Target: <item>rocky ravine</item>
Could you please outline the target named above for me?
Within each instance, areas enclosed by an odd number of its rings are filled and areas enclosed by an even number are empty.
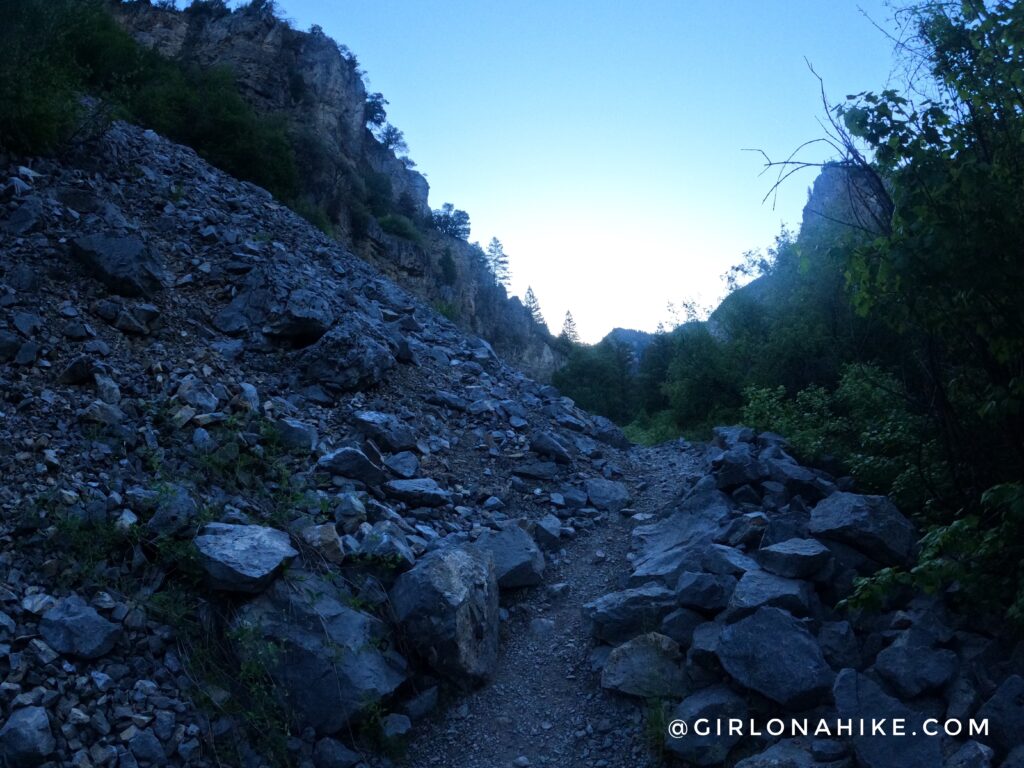
[[[0,352],[3,584],[0,595],[0,754],[8,766],[299,765],[325,768],[396,761],[415,766],[639,766],[665,758],[693,765],[792,766],[1018,766],[1024,721],[1022,657],[990,630],[949,617],[938,601],[910,597],[887,613],[846,617],[828,607],[848,592],[854,575],[908,560],[916,538],[911,524],[884,499],[856,495],[846,482],[796,464],[779,437],[721,429],[716,445],[631,449],[617,428],[504,365],[484,342],[465,335],[253,186],[235,181],[152,133],[120,124],[75,157],[7,168],[0,219]],[[827,717],[910,713],[991,719],[984,738],[879,740],[665,739],[667,719],[727,714],[757,718],[808,712]]]

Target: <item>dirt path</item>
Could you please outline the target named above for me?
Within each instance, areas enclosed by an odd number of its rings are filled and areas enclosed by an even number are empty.
[[[527,592],[510,609],[510,619],[503,627],[501,656],[495,677],[488,685],[417,724],[408,754],[401,764],[410,768],[501,768],[523,766],[638,768],[656,765],[645,728],[644,703],[602,691],[598,674],[592,671],[590,656],[593,646],[581,613],[582,604],[620,588],[629,568],[630,529],[638,523],[624,515],[616,515],[577,536],[565,547],[565,554],[545,572],[546,586]],[[678,491],[685,475],[696,466],[696,454],[674,447],[633,449],[628,480],[634,489],[632,509],[639,513],[657,513]],[[567,591],[559,593],[558,584],[566,585]]]

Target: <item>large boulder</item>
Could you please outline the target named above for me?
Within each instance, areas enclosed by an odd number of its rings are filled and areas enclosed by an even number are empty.
[[[264,526],[211,523],[204,527],[194,542],[199,554],[199,560],[212,587],[221,590],[248,593],[257,593],[265,589],[279,571],[299,553],[290,546],[289,536],[284,532]]]
[[[383,622],[348,605],[353,598],[329,582],[310,573],[292,572],[273,583],[268,590],[242,608],[234,621],[232,634],[236,652],[242,659],[263,664],[299,727],[310,727],[323,734],[335,734],[358,715],[372,710],[406,680],[406,663],[391,647],[389,630]]]
[[[838,491],[817,504],[812,510],[809,528],[810,532],[820,538],[831,539],[850,546],[875,561],[884,565],[899,565],[907,563],[913,555],[916,539],[915,527],[885,496],[868,496]]]
[[[658,698],[675,698],[681,695],[685,688],[685,676],[679,662],[681,657],[679,645],[673,640],[659,633],[652,632],[637,637],[619,646],[611,652],[602,670],[601,681],[602,687],[645,699]]]
[[[631,443],[621,429],[610,420],[602,416],[592,416],[591,419],[593,426],[592,435],[598,440],[613,447],[625,450],[630,448]]]
[[[723,628],[718,642],[717,655],[724,669],[742,686],[757,692],[788,708],[799,708],[813,705],[822,700],[832,685],[834,674],[828,665],[816,640],[801,622],[782,610],[765,606],[749,616]]]
[[[1024,678],[1018,675],[1012,675],[1006,679],[980,709],[977,715],[977,719],[988,719],[991,736],[984,740],[1004,752],[1009,752],[1022,743],[1022,734],[1024,734]]]
[[[739,443],[712,460],[712,468],[717,487],[722,490],[726,490],[749,484],[755,483],[766,476],[766,470],[754,453],[750,444],[746,443]]]
[[[637,555],[633,563],[635,579],[656,579],[673,585],[682,571],[712,570],[699,565],[703,554],[711,548],[715,539],[732,520],[732,505],[728,497],[716,490],[699,490],[687,497],[673,514],[652,524],[634,527],[632,534]]]
[[[729,575],[684,571],[680,576],[676,584],[675,590],[681,606],[708,613],[715,613],[725,608],[729,601],[737,584],[737,579]]]
[[[591,478],[585,481],[585,488],[591,504],[596,508],[604,511],[617,512],[627,505],[630,498],[630,494],[627,488],[623,483],[602,478]]]
[[[677,608],[675,592],[657,584],[647,585],[608,594],[583,605],[583,614],[590,624],[591,632],[596,639],[611,643],[622,643],[640,634],[659,627],[663,618]]]
[[[187,529],[198,513],[198,506],[186,488],[176,484],[172,484],[156,496],[154,513],[146,525],[150,532],[159,536],[168,536],[180,533]]]
[[[431,552],[398,578],[390,594],[392,609],[406,641],[435,671],[461,685],[481,683],[490,676],[496,664],[499,640],[499,619],[498,588],[493,565],[487,556],[472,546],[451,546]]]
[[[571,464],[572,458],[568,450],[555,436],[548,432],[538,432],[530,439],[530,450],[541,456],[547,457],[560,464]]]
[[[831,551],[815,539],[792,538],[772,545],[762,547],[757,554],[757,559],[766,570],[783,577],[800,579],[810,577],[826,566],[832,557]]]
[[[49,646],[60,653],[85,659],[94,659],[104,656],[113,649],[121,635],[121,626],[105,619],[83,600],[75,595],[60,600],[51,608],[43,614],[39,627],[40,634]]]
[[[46,709],[40,706],[29,706],[13,711],[0,730],[0,765],[16,768],[31,768],[41,764],[51,756],[57,747],[52,733]]]
[[[734,618],[749,614],[762,607],[774,607],[783,609],[797,615],[808,615],[812,613],[815,598],[813,590],[807,582],[782,577],[765,571],[757,570],[746,572],[740,579],[733,592],[728,607],[729,615]]]
[[[940,691],[953,679],[958,670],[958,659],[954,652],[946,649],[934,648],[927,644],[912,641],[916,633],[910,630],[878,654],[874,669],[902,697],[910,699],[929,691]]]
[[[266,328],[268,335],[274,337],[283,343],[296,347],[305,347],[315,342],[323,336],[334,322],[334,317],[327,299],[319,293],[301,288],[291,291],[283,307],[272,315]]]
[[[904,721],[905,736],[871,736],[869,728],[863,736],[855,729],[853,737],[853,745],[858,764],[864,768],[934,768],[943,764],[941,739],[925,735],[923,725],[926,715],[912,711],[900,702],[885,693],[874,681],[852,669],[844,669],[837,676],[832,690],[839,719],[870,724],[874,720],[884,719],[890,724],[898,718]]]
[[[138,237],[121,237],[98,234],[77,237],[72,243],[71,251],[76,260],[84,265],[113,292],[126,296],[149,296],[162,289],[165,276],[163,265]]]
[[[508,589],[533,586],[541,584],[545,567],[544,556],[531,536],[517,525],[509,525],[499,531],[485,530],[478,539],[476,543],[479,548],[489,554],[493,560],[498,586],[502,589]]]
[[[386,478],[383,469],[368,458],[366,454],[356,448],[344,447],[321,456],[317,463],[317,469],[335,475],[360,481],[368,485],[380,484]]]
[[[671,714],[671,720],[684,722],[688,728],[686,734],[674,734],[670,728],[664,742],[666,749],[689,765],[700,766],[717,766],[723,764],[730,751],[742,739],[738,733],[731,733],[723,729],[721,733],[716,732],[716,724],[733,719],[746,720],[748,712],[747,705],[741,697],[723,685],[716,685],[698,691],[684,699]],[[699,732],[695,725],[699,721],[706,721],[709,730]]]
[[[397,361],[376,327],[352,313],[326,333],[314,344],[304,350],[299,359],[299,366],[307,382],[318,385],[330,393],[336,393],[366,389],[380,384]]]
[[[355,414],[355,427],[362,433],[373,440],[381,447],[390,452],[398,452],[415,449],[416,445],[415,435],[411,429],[400,421],[395,415],[374,411],[362,411]]]

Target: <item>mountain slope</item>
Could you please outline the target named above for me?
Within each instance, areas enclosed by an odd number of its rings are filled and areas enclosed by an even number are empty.
[[[111,12],[138,43],[188,67],[225,69],[234,79],[243,97],[267,119],[283,119],[287,124],[298,169],[298,205],[324,222],[344,245],[445,313],[463,327],[490,340],[503,356],[541,379],[549,379],[560,357],[547,330],[536,324],[517,298],[509,297],[480,259],[482,254],[464,240],[443,235],[433,228],[426,180],[408,160],[370,131],[384,118],[369,100],[355,56],[315,27],[308,32],[298,31],[277,15],[271,3],[250,3],[231,11],[217,3],[198,3],[182,11],[146,2],[110,2]]]

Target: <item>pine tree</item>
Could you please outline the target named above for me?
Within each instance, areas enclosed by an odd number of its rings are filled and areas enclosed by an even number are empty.
[[[524,299],[524,304],[535,323],[542,326],[546,324],[538,301],[531,287],[528,287]]]
[[[501,242],[494,236],[487,247],[487,253],[488,265],[494,277],[496,284],[503,286],[507,288],[510,281],[510,272],[508,264],[508,258],[503,249]]]
[[[565,317],[560,337],[573,344],[580,344],[580,339],[573,316],[572,317],[571,311],[567,311]]]

